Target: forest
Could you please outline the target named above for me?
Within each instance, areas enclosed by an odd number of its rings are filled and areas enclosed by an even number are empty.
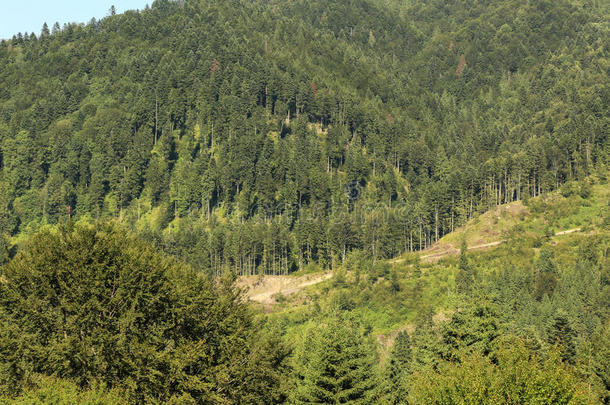
[[[356,248],[380,259],[425,248],[473,216],[496,205],[558,189],[565,181],[581,179],[608,163],[608,9],[604,2],[542,1],[454,1],[406,2],[356,0],[347,2],[322,0],[305,2],[241,1],[155,1],[150,9],[113,16],[83,25],[44,27],[40,34],[19,35],[0,46],[0,190],[0,230],[5,236],[24,235],[66,217],[68,206],[73,219],[117,219],[169,252],[218,275],[228,270],[242,274],[286,274],[312,263],[336,267]]]
[[[610,262],[608,258],[610,211],[610,3],[606,0],[156,0],[148,7],[82,23],[45,23],[37,33],[18,33],[0,46],[0,403],[158,403],[261,404],[265,403],[564,404],[610,403]],[[248,277],[293,277],[326,272],[332,277],[293,296],[278,295],[270,308],[250,303],[238,280]],[[441,245],[453,252],[434,262],[426,259]],[[488,252],[471,249],[487,241],[499,245]]]

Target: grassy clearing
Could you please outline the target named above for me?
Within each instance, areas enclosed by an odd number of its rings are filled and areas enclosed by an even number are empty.
[[[346,310],[370,332],[382,341],[389,339],[396,330],[413,327],[426,313],[433,313],[435,322],[442,322],[456,307],[455,277],[458,271],[458,256],[450,253],[437,261],[428,263],[418,260],[418,254],[406,254],[401,259],[375,264],[366,262],[351,264],[348,269],[337,270],[331,279],[309,286],[302,291],[282,298],[271,310],[270,319],[282,325],[288,337],[295,338],[303,328],[316,323],[322,310],[332,308]],[[520,269],[532,272],[541,246],[545,245],[555,251],[558,268],[573,264],[585,243],[594,239],[600,243],[607,243],[610,234],[608,224],[610,190],[607,184],[595,184],[590,189],[590,193],[586,198],[563,190],[523,202],[516,202],[501,206],[474,219],[451,234],[445,236],[431,250],[456,252],[463,237],[470,246],[502,240],[506,242],[489,249],[468,251],[469,261],[479,274],[499,274],[507,269]],[[576,228],[577,232],[554,236],[558,232]],[[419,257],[431,253],[427,251],[419,253]]]

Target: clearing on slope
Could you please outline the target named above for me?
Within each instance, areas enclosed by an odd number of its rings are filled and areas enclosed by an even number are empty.
[[[287,296],[298,292],[307,287],[324,281],[332,277],[332,272],[325,273],[317,273],[300,276],[256,276],[240,277],[238,285],[243,288],[247,288],[246,294],[250,300],[258,302],[266,306],[270,306],[277,302],[277,298],[281,296]]]

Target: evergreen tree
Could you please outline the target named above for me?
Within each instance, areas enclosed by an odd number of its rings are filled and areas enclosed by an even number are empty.
[[[46,22],[44,22],[44,23],[41,30],[41,38],[46,37],[47,37],[50,35],[50,31],[48,26]]]
[[[0,234],[0,266],[7,262],[9,257],[9,249],[10,245],[9,242],[5,236],[6,235]]]
[[[474,279],[473,270],[468,260],[467,253],[467,244],[464,238],[461,243],[459,261],[458,272],[456,276],[456,285],[457,291],[463,293],[467,293],[471,290]]]
[[[567,313],[559,309],[552,320],[547,333],[547,340],[549,344],[557,346],[561,354],[563,360],[573,364],[576,354],[575,337],[575,332],[572,327],[572,325]]]
[[[552,296],[557,286],[557,269],[553,259],[552,252],[546,248],[540,250],[540,256],[536,265],[536,274],[533,295],[535,299],[540,300],[546,295]]]
[[[601,381],[603,389],[605,390],[604,397],[606,404],[610,399],[610,324],[600,326],[596,332],[592,336],[591,341],[593,345],[594,357],[594,371],[597,377]]]
[[[388,368],[388,396],[390,404],[404,404],[408,395],[407,378],[411,371],[412,354],[410,337],[407,331],[400,331],[395,340],[390,356]]]
[[[296,388],[291,402],[301,404],[315,403],[322,404],[337,404],[348,403],[352,404],[371,403],[373,391],[373,356],[368,344],[356,325],[346,320],[342,319],[340,315],[333,315],[328,323],[314,331],[309,332],[296,358]]]
[[[326,2],[268,4],[264,1],[207,3],[162,0],[137,13],[128,12],[118,18],[112,8],[108,17],[84,26],[53,24],[51,36],[43,26],[41,37],[17,35],[0,50],[0,172],[8,188],[2,196],[0,227],[11,236],[35,227],[45,218],[55,221],[61,205],[76,205],[80,218],[120,218],[169,237],[168,220],[156,220],[175,205],[175,216],[209,220],[217,210],[238,236],[247,218],[290,216],[288,236],[301,242],[282,255],[299,261],[345,259],[352,250],[365,249],[374,260],[427,247],[481,211],[502,204],[539,195],[601,171],[607,166],[606,104],[603,100],[607,49],[596,45],[608,36],[604,8],[580,4],[584,0],[565,0],[530,5],[517,0],[474,5],[363,0],[335,7]],[[295,220],[312,211],[326,227],[312,226],[303,240]],[[586,183],[565,194],[587,196],[592,189]],[[232,263],[231,250],[218,251],[220,263]],[[469,277],[458,274],[458,290],[466,291]],[[404,202],[410,207],[400,221],[393,220]],[[140,215],[142,204],[150,208],[151,218]],[[51,216],[41,195],[51,197]],[[573,73],[574,65],[582,68],[582,77]],[[209,171],[202,170],[201,159],[209,162]],[[471,42],[481,32],[485,40]],[[556,105],[568,115],[561,118]]]
[[[477,303],[461,302],[462,309],[452,315],[451,320],[443,325],[442,334],[442,339],[444,344],[442,357],[446,359],[455,359],[461,351],[471,352],[472,351],[488,355],[494,350],[494,340],[501,335],[501,325],[499,321],[498,308],[494,303],[486,302],[485,298],[481,297]]]

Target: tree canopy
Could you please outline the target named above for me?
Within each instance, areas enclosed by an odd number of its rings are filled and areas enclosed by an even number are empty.
[[[83,388],[100,383],[123,390],[136,402],[166,402],[171,400],[191,398],[201,403],[257,403],[279,400],[279,379],[285,354],[280,345],[262,335],[252,312],[229,280],[214,281],[182,264],[161,255],[153,248],[115,225],[102,224],[97,227],[69,224],[54,230],[41,230],[3,269],[0,291],[1,334],[0,341],[0,386],[5,393],[14,393],[28,387],[29,379],[38,374],[51,375],[71,380]],[[247,389],[242,385],[244,380],[249,381]]]
[[[74,218],[117,218],[167,251],[217,275],[228,270],[242,274],[287,274],[310,263],[337,265],[353,250],[362,250],[378,260],[427,247],[480,212],[497,205],[558,189],[563,183],[581,179],[608,166],[608,150],[607,9],[598,1],[532,1],[512,0],[471,2],[370,0],[289,2],[277,1],[156,0],[148,9],[112,15],[98,21],[43,29],[40,37],[18,36],[0,45],[0,231],[8,236],[31,231],[70,215]]]

